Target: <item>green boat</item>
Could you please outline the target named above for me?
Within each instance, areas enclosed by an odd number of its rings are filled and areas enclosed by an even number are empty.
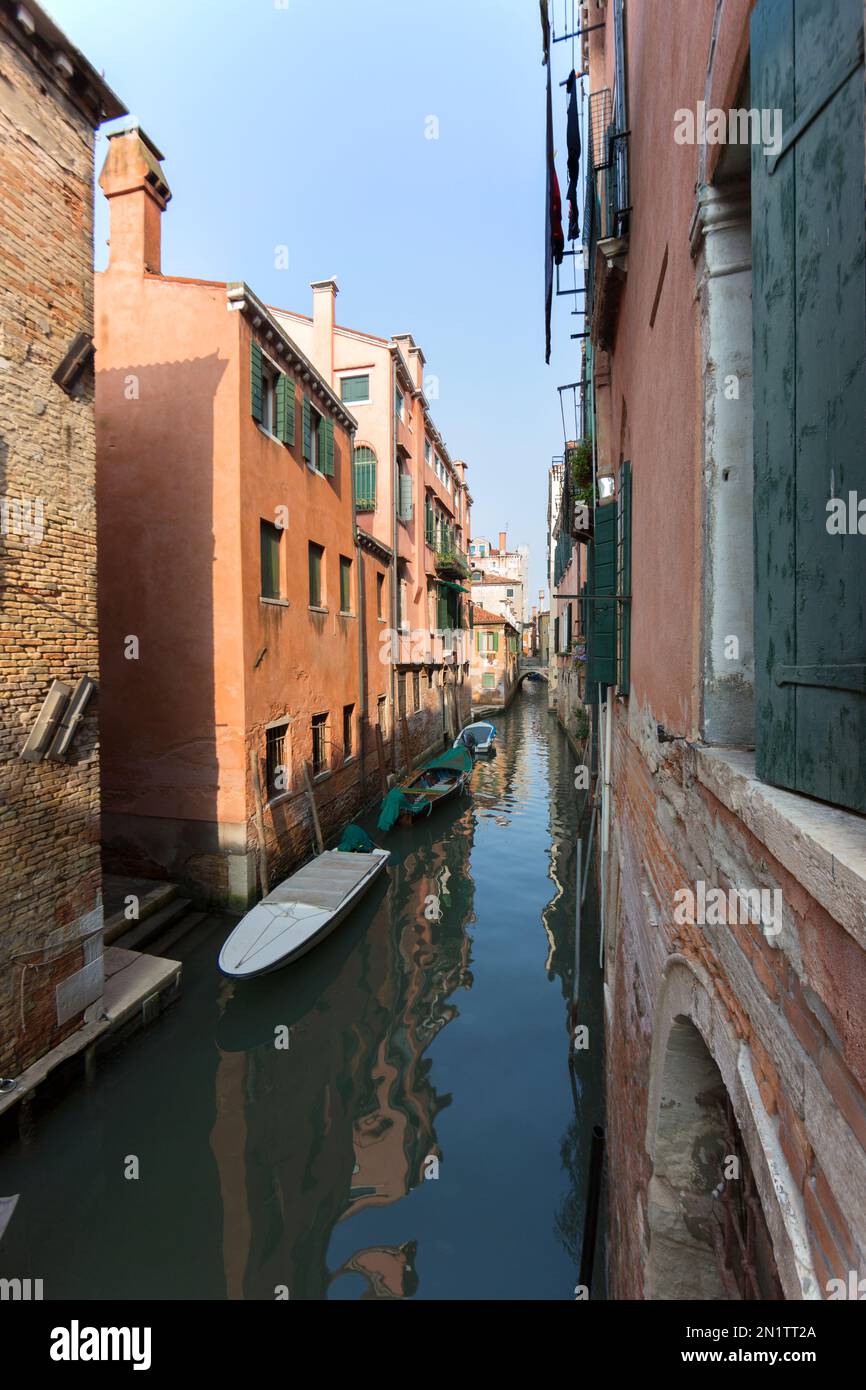
[[[383,801],[378,826],[379,830],[386,832],[396,824],[411,825],[418,817],[430,814],[434,807],[462,793],[474,762],[468,749],[461,747],[455,747],[427,762],[387,794]]]

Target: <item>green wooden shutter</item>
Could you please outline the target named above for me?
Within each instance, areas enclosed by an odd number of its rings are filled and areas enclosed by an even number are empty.
[[[262,350],[254,340],[251,344],[250,363],[250,405],[252,417],[259,423],[263,423],[263,383]]]
[[[758,775],[771,782],[866,813],[866,568],[863,536],[828,532],[828,500],[866,496],[866,266],[864,224],[863,0],[839,0],[830,10],[822,0],[759,0],[751,19],[751,107],[781,109],[782,145],[776,156],[768,158],[760,144],[752,147],[753,350],[756,759]]]
[[[360,446],[355,449],[354,455],[355,477],[355,502],[357,510],[376,510],[376,459],[374,451],[366,446]]]
[[[617,626],[617,686],[621,695],[628,695],[630,690],[631,573],[632,489],[631,463],[625,460],[620,469],[617,570],[617,593],[622,601],[617,604],[616,620]]]
[[[295,443],[295,420],[296,416],[295,383],[290,377],[282,376],[280,380],[283,385],[284,405],[285,414],[284,433],[282,437],[282,442],[293,447]]]
[[[311,407],[309,399],[304,393],[302,410],[303,412],[303,456],[305,460],[309,461],[311,457]]]
[[[412,520],[413,514],[413,484],[411,475],[407,473],[400,473],[400,488],[399,499],[400,507],[399,514],[401,519],[408,522]]]
[[[279,441],[286,444],[286,427],[287,379],[285,375],[281,373],[277,377],[275,387],[275,412],[274,433]]]
[[[322,416],[320,422],[320,436],[319,440],[321,455],[321,471],[327,476],[334,476],[334,428],[333,419],[329,416]]]
[[[499,634],[496,630],[491,633],[492,638],[491,649],[494,653],[498,653],[499,649]]]
[[[613,501],[595,509],[595,531],[590,560],[592,573],[591,628],[591,640],[588,657],[587,680],[593,684],[614,684],[616,679],[616,538],[617,504]]]

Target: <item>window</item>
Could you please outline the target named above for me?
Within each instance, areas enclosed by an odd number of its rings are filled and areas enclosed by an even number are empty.
[[[266,790],[269,801],[289,790],[289,771],[286,747],[288,720],[266,729]]]
[[[425,498],[425,542],[433,548],[436,542],[436,514],[430,497],[428,494]]]
[[[261,373],[262,426],[268,433],[275,434],[276,416],[276,405],[275,398],[278,373],[273,369],[268,361],[263,358]]]
[[[385,577],[383,573],[378,572],[376,578],[376,598],[377,616],[380,620],[384,618],[383,603],[384,605],[384,585]]]
[[[349,759],[352,755],[353,751],[353,727],[354,703],[343,707],[343,755],[344,761]]]
[[[427,668],[426,674],[427,678],[427,686],[428,690],[433,689],[433,668]]]
[[[431,445],[429,439],[425,438],[424,447],[424,453],[425,463],[429,466],[431,462]]]
[[[514,588],[506,588],[506,596],[510,598],[514,596]]]
[[[356,509],[360,511],[374,511],[376,507],[376,455],[372,448],[365,446],[358,446],[354,452],[355,498]]]
[[[482,581],[483,577],[483,573],[478,570],[472,571],[472,580],[476,582]]]
[[[260,520],[261,597],[275,599],[280,598],[280,543],[282,531],[270,522]]]
[[[495,687],[496,681],[496,675],[492,672],[484,672],[482,675],[482,684],[483,688],[490,689]]]
[[[378,727],[382,734],[383,739],[387,737],[387,695],[380,695],[377,700],[377,719]]]
[[[312,722],[312,754],[313,774],[318,775],[327,769],[327,725],[328,717],[327,713],[314,715]]]
[[[413,485],[411,473],[401,471],[399,475],[399,516],[402,521],[411,522],[413,515]]]
[[[413,704],[413,711],[418,712],[420,708],[420,673],[415,670],[412,674]]]
[[[495,630],[483,629],[476,629],[476,651],[480,653],[485,653],[490,654],[498,652],[499,648],[499,633]]]
[[[405,672],[399,672],[397,680],[398,692],[398,711],[401,716],[406,714],[406,676]]]
[[[367,403],[370,399],[369,374],[342,377],[340,382],[341,398],[343,402],[351,404]]]
[[[469,549],[469,554],[474,555],[476,551],[476,548],[474,544],[470,544]]]
[[[323,579],[323,570],[324,548],[310,541],[308,550],[309,554],[309,602],[311,607],[322,607],[324,602]]]
[[[404,418],[404,397],[399,387],[395,387],[395,413],[398,419],[402,421]]]
[[[352,562],[350,558],[340,555],[340,612],[345,613],[352,613]]]
[[[617,547],[617,595],[620,600],[617,604],[616,618],[617,684],[620,695],[628,695],[630,687],[631,570],[631,498],[632,490],[630,462],[624,461],[620,468]]]
[[[319,466],[319,427],[322,418],[305,396],[304,401],[304,447],[305,457],[311,469],[315,471],[320,471]]]

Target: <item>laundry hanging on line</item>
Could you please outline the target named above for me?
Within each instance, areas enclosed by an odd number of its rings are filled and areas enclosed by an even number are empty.
[[[547,69],[546,175],[545,218],[545,321],[546,363],[550,362],[551,346],[551,318],[553,287],[553,266],[562,263],[564,251],[564,240],[562,224],[562,206],[560,188],[555,166],[553,132],[552,95],[550,63]]]
[[[569,180],[567,191],[567,197],[569,214],[568,227],[568,241],[575,241],[579,234],[579,225],[577,199],[577,191],[581,150],[580,129],[578,102],[578,77],[573,69],[567,80],[568,103],[567,114],[567,161]]]

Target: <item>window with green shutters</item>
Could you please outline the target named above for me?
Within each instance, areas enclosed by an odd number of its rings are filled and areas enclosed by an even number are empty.
[[[330,416],[319,416],[319,464],[320,470],[325,476],[330,477],[334,476],[334,422]]]
[[[324,548],[315,543],[309,542],[308,550],[309,562],[309,602],[312,607],[323,607],[323,566]]]
[[[617,505],[615,500],[595,508],[594,537],[590,555],[590,631],[588,647],[587,679],[590,684],[616,684],[616,561]]]
[[[631,573],[632,491],[632,475],[630,461],[624,461],[620,468],[617,543],[617,592],[618,600],[616,608],[617,660],[617,684],[620,695],[628,695],[630,690]]]
[[[252,416],[260,425],[263,421],[263,357],[262,350],[256,342],[251,342],[250,357],[250,407]]]
[[[360,511],[374,511],[376,507],[376,455],[372,448],[365,446],[358,446],[354,452],[355,492],[356,509]]]
[[[271,523],[261,519],[260,525],[261,587],[261,597],[275,599],[281,597],[280,578],[280,543],[282,531]]]
[[[313,427],[313,413],[309,397],[304,393],[302,401],[302,438],[303,458],[314,466],[313,447],[314,436]]]
[[[286,445],[295,445],[295,389],[294,382],[281,372],[276,379],[275,394],[275,427],[274,432],[279,440]]]
[[[351,588],[352,572],[352,560],[344,556],[340,556],[340,610],[344,613],[352,612],[352,592]]]
[[[340,387],[342,401],[348,404],[366,403],[370,401],[369,374],[346,376],[341,378]]]
[[[866,498],[866,453],[863,446],[866,397],[866,239],[864,228],[863,0],[837,0],[833,7],[795,0],[758,0],[751,17],[750,107],[781,111],[782,148],[770,158],[759,143],[752,146],[753,363],[756,753],[757,774],[769,782],[865,813],[866,809],[866,627],[864,540],[850,524],[838,534],[829,526],[833,499]]]
[[[429,494],[425,500],[425,539],[427,544],[434,548],[436,541],[436,521],[435,512]]]

